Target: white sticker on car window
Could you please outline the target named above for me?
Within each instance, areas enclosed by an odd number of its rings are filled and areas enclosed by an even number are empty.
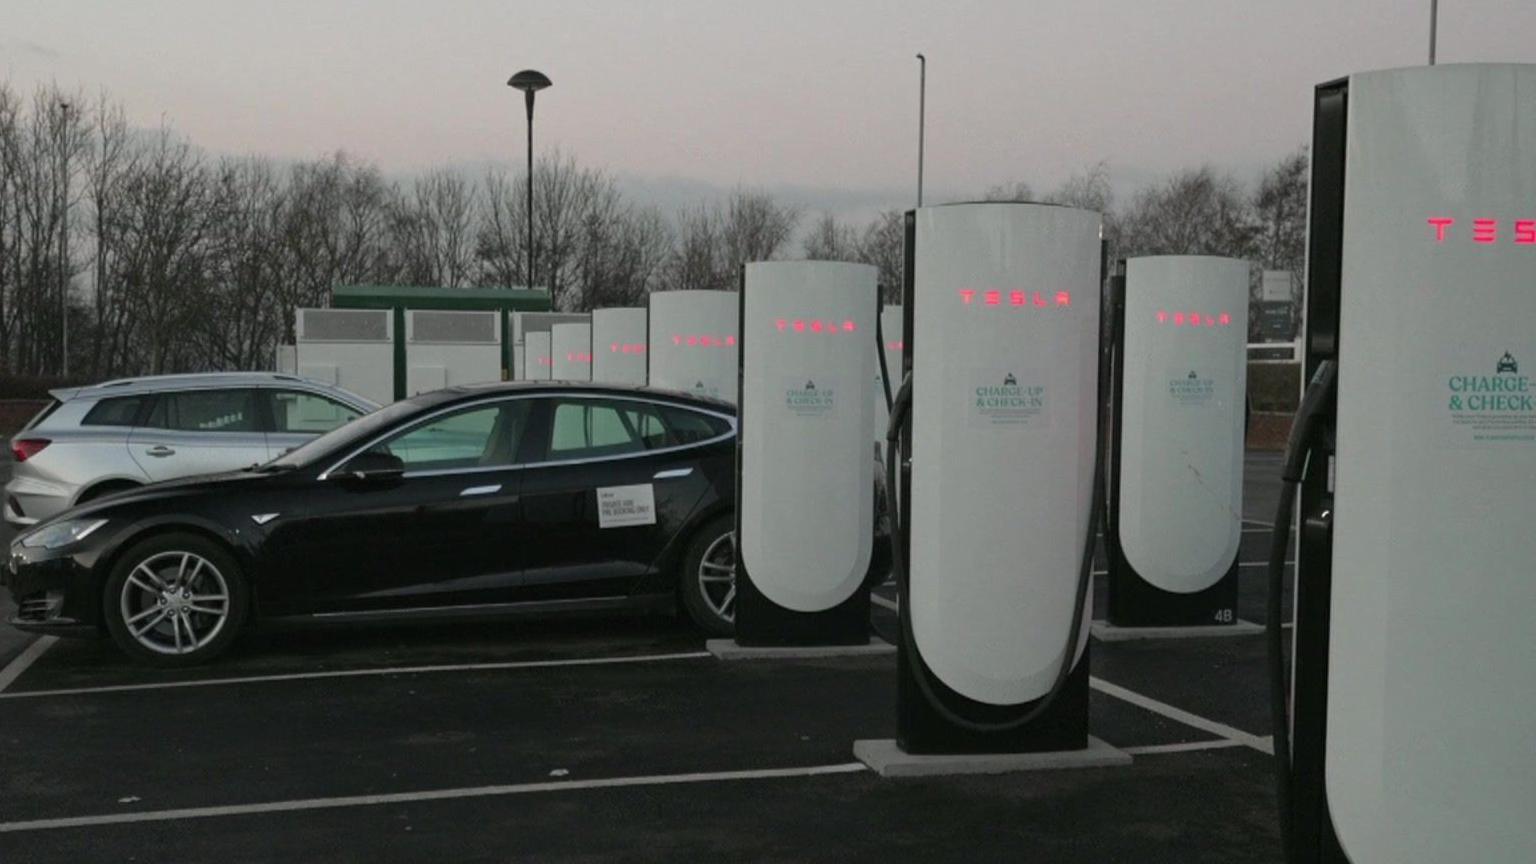
[[[599,523],[601,529],[656,524],[656,520],[653,485],[648,483],[613,487],[600,487],[597,492]]]

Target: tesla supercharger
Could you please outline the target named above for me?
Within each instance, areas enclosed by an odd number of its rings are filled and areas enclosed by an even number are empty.
[[[548,334],[556,323],[584,323],[589,321],[589,315],[581,313],[532,312],[513,312],[510,316],[513,333],[513,380],[549,380],[552,369],[549,339],[535,340],[534,350],[530,350],[527,338],[530,334],[542,332]]]
[[[1287,834],[1293,862],[1536,861],[1536,687],[1531,686],[1536,662],[1536,531],[1530,530],[1536,504],[1536,271],[1536,65],[1454,65],[1364,73],[1319,87],[1316,93],[1308,259],[1307,372],[1317,375],[1297,423],[1311,432],[1308,460],[1287,479],[1301,483],[1293,676],[1294,709]],[[1336,369],[1336,399],[1316,395]]]
[[[552,379],[566,381],[590,381],[592,376],[592,354],[591,325],[587,323],[566,323],[552,325],[551,332]]]
[[[902,631],[898,668],[898,746],[908,754],[1081,750],[1087,746],[1089,581],[1100,391],[1101,217],[1097,212],[1049,205],[988,203],[921,208],[908,214],[904,302],[904,368],[910,384],[909,400],[892,408],[902,427],[897,559],[902,579]]]
[[[591,375],[594,382],[628,385],[645,385],[647,381],[647,310],[642,307],[613,307],[593,311],[591,323],[592,358]]]
[[[1225,626],[1236,625],[1238,547],[1242,534],[1242,514],[1247,332],[1250,267],[1247,261],[1207,256],[1158,256],[1128,259],[1123,277],[1111,279],[1114,354],[1111,402],[1115,428],[1111,436],[1106,523],[1108,624],[1119,627]]]
[[[737,400],[737,334],[739,312],[736,292],[681,290],[656,292],[649,296],[648,379],[651,386],[689,392],[733,402]]]
[[[869,593],[862,588],[870,566],[873,537],[874,463],[872,459],[874,356],[870,349],[878,308],[877,270],[869,265],[819,261],[750,263],[744,269],[740,299],[740,385],[737,475],[738,592],[735,627],[736,642],[742,646],[853,645],[869,643]]]
[[[552,379],[553,367],[551,341],[552,335],[550,330],[525,332],[524,337],[523,360],[524,380],[535,381],[546,381]]]

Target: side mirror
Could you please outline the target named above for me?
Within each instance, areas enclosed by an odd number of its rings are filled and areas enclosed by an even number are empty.
[[[389,453],[372,451],[357,455],[338,470],[335,475],[339,479],[361,482],[372,482],[399,479],[404,473],[404,463],[399,457]]]

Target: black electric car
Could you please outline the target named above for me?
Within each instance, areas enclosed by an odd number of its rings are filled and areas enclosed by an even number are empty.
[[[731,509],[734,498],[735,408],[721,401],[644,388],[542,382],[454,387],[404,400],[347,424],[267,463],[232,473],[175,481],[109,496],[35,525],[13,541],[4,577],[18,604],[15,627],[64,635],[108,634],[131,656],[167,666],[203,661],[223,651],[242,628],[257,618],[303,617],[336,620],[430,614],[469,614],[516,608],[591,608],[679,604],[709,634],[729,633],[734,613],[735,555]]]

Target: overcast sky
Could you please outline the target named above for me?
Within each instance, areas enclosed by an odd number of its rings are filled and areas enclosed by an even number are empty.
[[[637,195],[670,205],[740,183],[777,191],[810,206],[850,213],[910,203],[915,173],[917,50],[929,57],[927,178],[930,197],[970,195],[1015,178],[1045,189],[1088,164],[1107,159],[1121,195],[1173,169],[1208,162],[1250,179],[1262,165],[1303,143],[1309,135],[1311,86],[1353,71],[1424,63],[1430,0],[955,0],[919,3],[884,0],[552,0],[415,0],[165,0],[0,0],[0,77],[24,92],[49,81],[91,93],[106,87],[139,126],[168,122],[210,152],[307,159],[341,148],[402,176],[441,164],[522,161],[525,135],[521,97],[503,84],[519,68],[537,67],[555,82],[537,101],[537,146],[559,145],[586,164],[608,167]],[[1440,61],[1536,61],[1536,0],[1445,0],[1440,31]]]

